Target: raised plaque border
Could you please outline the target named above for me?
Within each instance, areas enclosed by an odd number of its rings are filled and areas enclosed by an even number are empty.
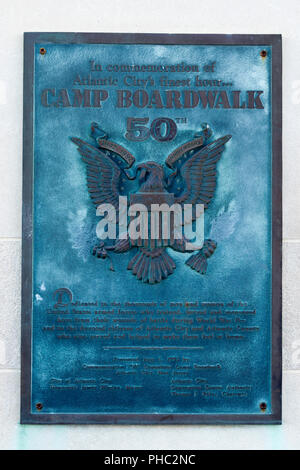
[[[281,424],[282,357],[282,322],[281,318],[282,304],[282,42],[281,35],[215,34],[160,34],[118,33],[65,33],[36,32],[32,33],[24,33],[24,74],[23,127],[23,197],[22,220],[22,308],[21,321],[22,325],[21,352],[21,424]],[[259,45],[272,47],[272,75],[271,79],[272,99],[272,343],[271,347],[272,353],[272,413],[268,414],[261,412],[257,414],[152,414],[130,413],[98,414],[72,413],[68,414],[56,413],[31,413],[31,377],[32,307],[32,244],[33,222],[32,218],[33,192],[33,146],[34,116],[33,112],[34,80],[34,52],[35,42],[46,44],[152,44],[175,45]]]

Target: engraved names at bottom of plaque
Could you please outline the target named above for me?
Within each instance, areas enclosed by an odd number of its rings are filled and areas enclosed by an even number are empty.
[[[49,382],[49,389],[54,390],[79,390],[83,392],[107,391],[112,392],[116,391],[131,392],[140,392],[144,389],[144,385],[135,382],[135,379],[139,380],[143,375],[160,376],[167,376],[168,380],[167,386],[171,396],[191,396],[195,397],[200,396],[206,399],[212,399],[221,397],[228,398],[246,398],[252,392],[252,386],[249,384],[217,384],[210,381],[199,374],[198,368],[214,369],[221,368],[220,364],[213,365],[202,365],[191,362],[187,362],[184,357],[177,356],[175,357],[167,357],[165,361],[170,361],[170,364],[166,365],[153,358],[141,358],[127,362],[127,370],[124,369],[122,365],[123,358],[115,358],[116,364],[102,364],[91,366],[101,371],[110,371],[110,376],[101,375],[88,378],[73,377],[61,378],[51,378]],[[128,383],[118,383],[118,376],[125,374],[133,380],[128,379]],[[174,368],[174,361],[176,364]]]

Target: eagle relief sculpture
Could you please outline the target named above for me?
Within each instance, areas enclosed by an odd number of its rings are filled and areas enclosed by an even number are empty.
[[[202,131],[195,135],[193,139],[174,150],[167,158],[164,166],[155,161],[147,161],[132,168],[136,158],[123,147],[109,140],[107,135],[96,123],[92,123],[91,134],[97,145],[95,146],[79,138],[72,137],[71,140],[76,144],[86,166],[87,186],[92,202],[97,209],[97,215],[104,215],[103,211],[110,207],[114,209],[113,220],[119,228],[118,235],[107,237],[109,241],[106,245],[102,239],[92,250],[92,255],[104,259],[112,252],[120,254],[135,248],[135,252],[127,267],[137,279],[150,284],[159,283],[173,273],[176,267],[175,262],[167,251],[168,248],[183,253],[193,253],[186,261],[187,266],[204,275],[207,269],[207,259],[213,255],[217,245],[212,239],[205,239],[200,247],[189,242],[185,233],[178,231],[178,225],[183,225],[182,220],[170,216],[167,235],[161,230],[161,218],[139,219],[139,236],[132,236],[132,230],[128,230],[133,213],[128,212],[128,195],[130,206],[144,207],[150,214],[152,207],[162,207],[193,208],[189,213],[190,223],[195,223],[203,212],[196,210],[197,205],[206,210],[214,197],[217,178],[217,164],[231,135],[227,135],[210,142],[212,131],[207,124],[202,124]],[[153,223],[160,224],[154,228],[156,235],[152,237],[153,231]],[[141,220],[145,221],[142,229]],[[100,207],[105,209],[99,212]],[[150,220],[152,225],[149,230]],[[185,223],[189,220],[185,217]]]

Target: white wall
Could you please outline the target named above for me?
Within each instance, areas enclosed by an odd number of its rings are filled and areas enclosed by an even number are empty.
[[[139,449],[216,449],[277,449],[300,448],[300,315],[299,311],[300,253],[300,74],[300,2],[296,0],[212,0],[86,0],[0,0],[0,214],[0,278],[1,288],[0,317],[0,449],[7,449]],[[200,33],[282,33],[283,39],[284,153],[284,175],[283,198],[284,202],[283,301],[284,344],[283,425],[279,426],[64,426],[19,426],[20,324],[20,270],[22,139],[22,81],[23,31],[60,31]]]

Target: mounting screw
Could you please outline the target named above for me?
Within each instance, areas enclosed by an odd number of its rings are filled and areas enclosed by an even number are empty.
[[[265,50],[261,50],[260,54],[262,58],[265,58],[267,55],[267,51]]]
[[[45,51],[47,50],[43,47],[40,48],[40,53],[41,55],[45,55],[47,51]]]
[[[39,412],[40,411],[43,409],[43,404],[39,402],[39,403],[36,404],[36,408]]]
[[[260,404],[260,408],[262,412],[265,412],[267,408],[267,404],[265,402],[261,402]]]

